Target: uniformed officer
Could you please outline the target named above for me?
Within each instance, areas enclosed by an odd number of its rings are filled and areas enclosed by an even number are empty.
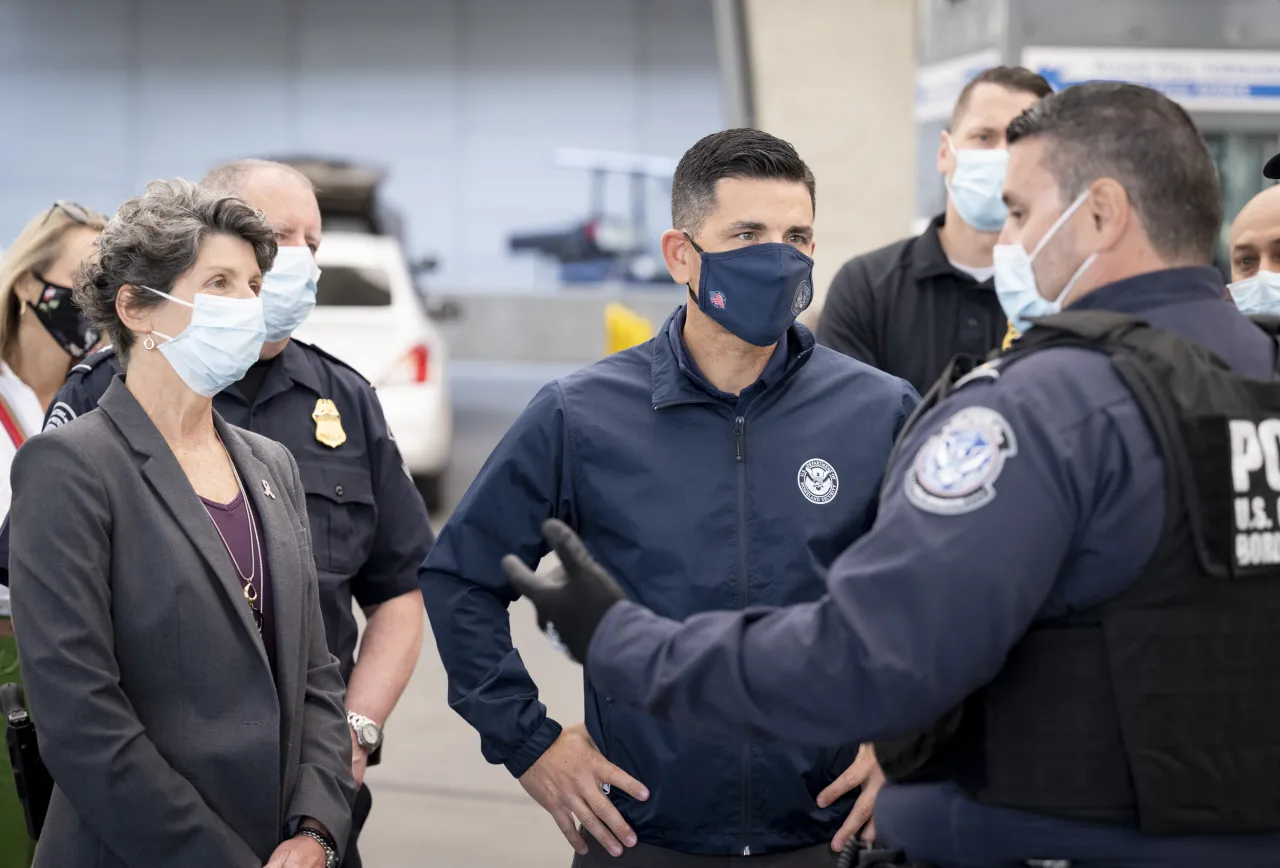
[[[602,691],[709,739],[778,737],[816,744],[872,739],[891,782],[876,801],[877,834],[913,858],[943,865],[1020,865],[1032,859],[1070,860],[1076,866],[1280,865],[1280,472],[1280,396],[1275,335],[1238,314],[1211,263],[1222,210],[1216,172],[1206,146],[1185,111],[1153,90],[1096,82],[1049,97],[1012,122],[1005,198],[1011,214],[996,252],[996,284],[1010,312],[1032,327],[999,363],[942,381],[900,441],[874,529],[834,562],[825,599],[805,606],[702,614],[680,624],[627,601],[567,528],[551,522],[546,532],[565,566],[542,578],[507,558],[507,571]]]
[[[306,494],[328,644],[341,665],[353,742],[353,772],[360,789],[344,867],[362,865],[354,843],[372,802],[363,781],[366,764],[378,760],[382,745],[381,730],[410,677],[418,659],[424,624],[416,571],[434,539],[425,506],[409,478],[372,386],[346,363],[289,336],[315,305],[317,270],[314,254],[321,241],[321,218],[311,182],[289,166],[248,159],[216,168],[201,185],[239,196],[261,210],[278,235],[279,255],[261,290],[268,334],[260,359],[240,382],[214,397],[214,407],[227,422],[282,442],[296,458]],[[93,408],[121,367],[108,347],[75,366],[50,408],[45,427],[56,427]],[[368,622],[356,662],[357,624],[352,608],[353,598],[362,608]],[[8,563],[8,525],[0,542],[0,561]]]

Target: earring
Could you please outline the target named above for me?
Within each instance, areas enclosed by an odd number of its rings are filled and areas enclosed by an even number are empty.
[[[149,335],[143,340],[143,348],[149,351],[156,349],[156,343],[151,335]]]

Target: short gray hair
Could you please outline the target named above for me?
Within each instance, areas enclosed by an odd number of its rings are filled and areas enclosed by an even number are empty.
[[[200,181],[200,186],[216,192],[244,197],[246,193],[246,186],[251,176],[261,172],[277,172],[292,177],[309,190],[315,190],[312,180],[302,172],[294,167],[283,163],[261,159],[247,158],[222,164],[209,171]]]
[[[1047,143],[1041,162],[1056,180],[1063,203],[1074,200],[1099,178],[1110,178],[1122,184],[1155,252],[1169,265],[1211,264],[1222,219],[1222,203],[1217,171],[1207,145],[1187,112],[1172,100],[1149,88],[1125,83],[1097,82],[1073,86],[1040,100],[1012,122],[1006,132],[1010,147],[1025,138],[1040,137]]]
[[[100,235],[97,254],[82,266],[77,276],[73,298],[88,319],[109,338],[122,362],[126,365],[135,337],[121,320],[116,308],[117,295],[123,286],[146,286],[168,292],[175,280],[194,266],[204,239],[215,234],[241,238],[252,246],[257,264],[264,274],[271,269],[278,249],[274,234],[261,215],[237,197],[218,194],[183,179],[149,182],[144,195],[125,201]],[[150,292],[133,292],[128,302],[130,310],[144,310],[161,304],[165,299]]]

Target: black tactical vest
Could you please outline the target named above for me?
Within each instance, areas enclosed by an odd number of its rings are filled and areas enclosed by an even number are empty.
[[[960,379],[1003,370],[1027,354],[1051,347],[1074,346],[1106,353],[1138,401],[1166,460],[1166,523],[1162,538],[1143,572],[1127,591],[1093,610],[1035,624],[1009,655],[1004,668],[992,681],[928,730],[875,746],[890,781],[952,780],[980,802],[1074,820],[1128,825],[1151,835],[1234,834],[1280,832],[1280,371],[1272,381],[1247,381],[1206,349],[1126,315],[1102,311],[1070,311],[1038,321],[991,369],[973,370],[973,362],[956,361],[924,401],[936,404]],[[1273,336],[1280,335],[1280,319],[1254,319]]]

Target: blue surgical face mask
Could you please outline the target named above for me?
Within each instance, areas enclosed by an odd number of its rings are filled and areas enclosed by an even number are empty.
[[[956,168],[947,186],[958,215],[969,225],[980,232],[993,233],[1000,231],[1009,215],[1002,199],[1002,191],[1008,165],[1008,151],[1004,149],[958,149],[948,140],[948,146],[956,159]]]
[[[296,247],[279,247],[273,267],[264,277],[260,295],[265,319],[267,341],[279,341],[288,337],[307,317],[316,304],[317,282],[321,272],[310,248]]]
[[[1234,301],[1241,312],[1247,315],[1257,314],[1272,315],[1280,315],[1280,273],[1262,270],[1258,272],[1255,276],[1229,284],[1228,288]]]
[[[813,260],[786,243],[763,243],[723,252],[704,252],[686,232],[686,237],[702,259],[698,293],[689,288],[690,297],[700,310],[732,334],[753,345],[766,347],[778,342],[795,320],[811,304]]]
[[[1064,307],[1079,279],[1096,260],[1096,253],[1086,258],[1063,288],[1050,299],[1042,295],[1037,285],[1032,265],[1035,258],[1061,227],[1088,198],[1087,189],[1065,210],[1045,234],[1029,255],[1021,244],[996,245],[993,250],[995,290],[1003,310],[1017,332],[1021,334],[1032,326],[1028,319],[1056,314]]]
[[[176,338],[152,331],[154,335],[164,339],[159,350],[186,385],[200,396],[212,397],[228,386],[240,380],[259,357],[266,334],[262,300],[256,296],[249,298],[231,298],[204,293],[195,294],[194,304],[144,285],[143,288],[174,302],[194,309],[190,323]]]

